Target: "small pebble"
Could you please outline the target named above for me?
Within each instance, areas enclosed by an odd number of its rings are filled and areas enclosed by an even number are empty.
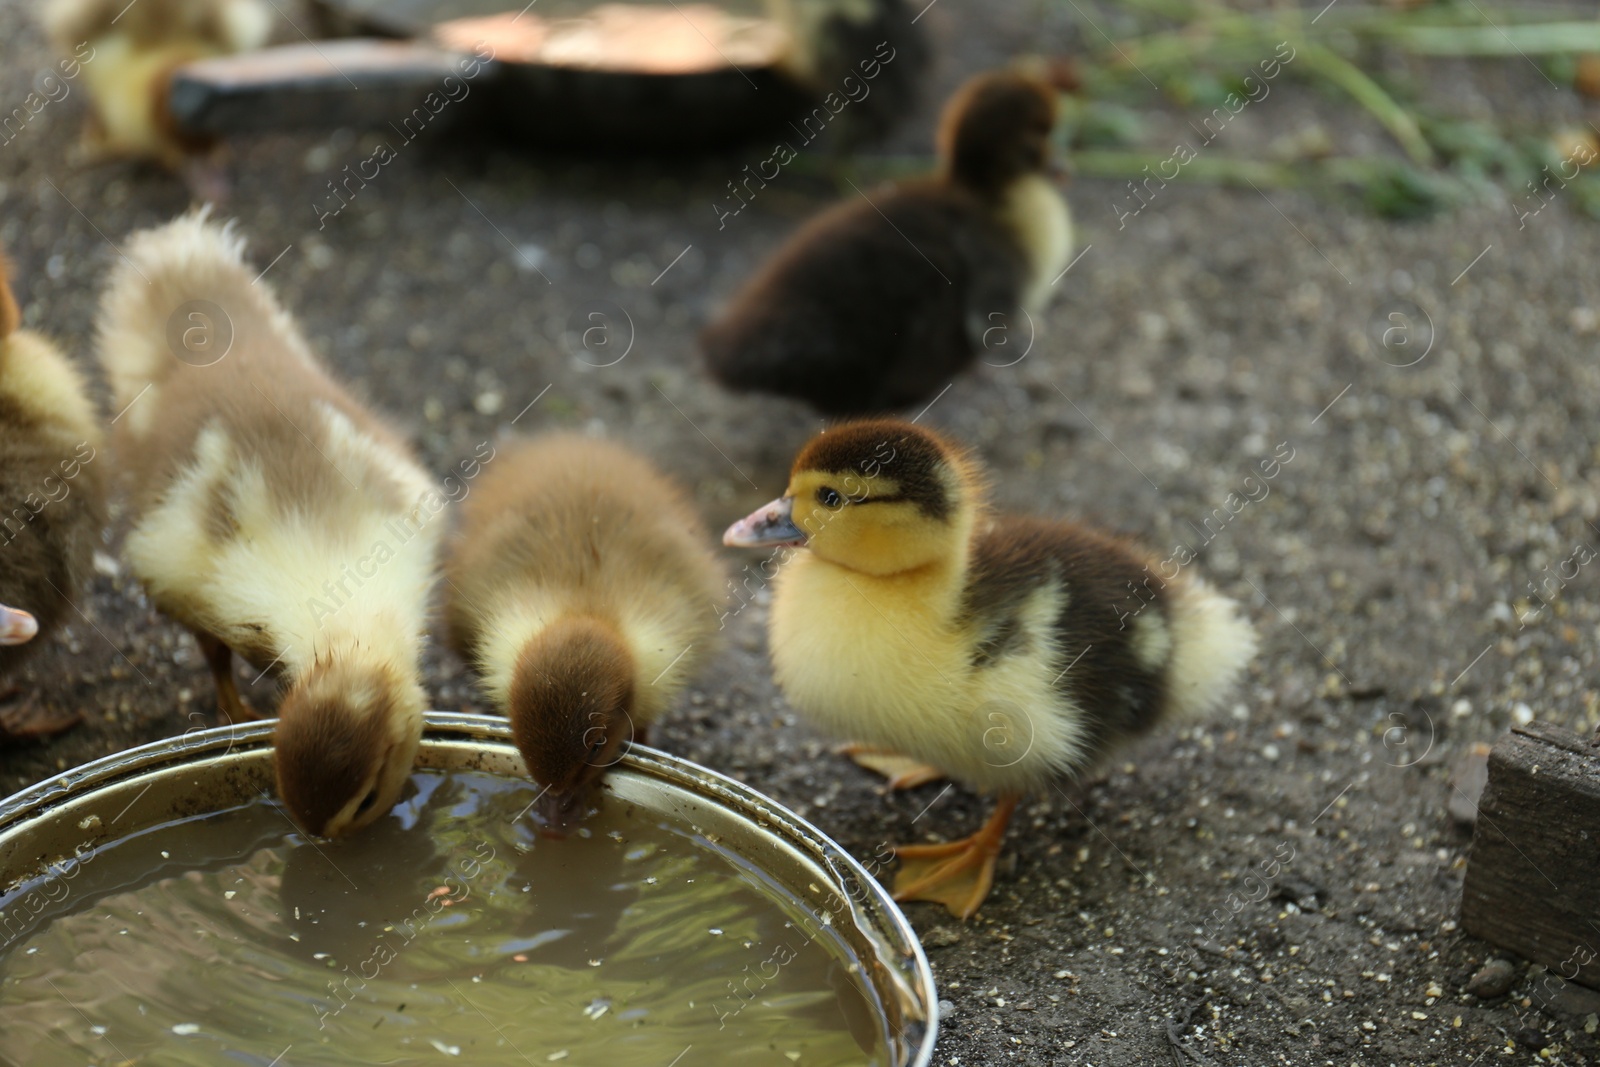
[[[1548,1037],[1542,1032],[1531,1027],[1526,1027],[1519,1030],[1515,1035],[1518,1043],[1535,1051],[1541,1050],[1548,1046],[1550,1042]]]
[[[1499,956],[1486,962],[1472,977],[1465,986],[1467,992],[1481,999],[1492,999],[1506,994],[1514,983],[1516,975],[1516,966],[1509,960]]]

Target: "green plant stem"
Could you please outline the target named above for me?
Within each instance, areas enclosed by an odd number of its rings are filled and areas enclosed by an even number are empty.
[[[1164,180],[1183,179],[1205,183],[1289,188],[1302,184],[1302,177],[1295,167],[1287,164],[1219,155],[1198,155],[1180,168],[1174,177],[1168,178],[1160,172],[1160,165],[1171,159],[1170,155],[1143,151],[1101,150],[1086,150],[1070,153],[1073,173],[1086,177],[1109,178],[1142,178],[1148,172]]]
[[[1357,67],[1325,46],[1307,41],[1302,43],[1307,65],[1346,92],[1376,117],[1392,134],[1416,165],[1431,166],[1434,162],[1434,153],[1411,113],[1399,104],[1372,79]]]
[[[1476,56],[1542,55],[1600,52],[1600,22],[1541,23],[1504,26],[1411,26],[1384,34],[1395,44],[1411,53],[1427,55]]]
[[[1293,189],[1321,184],[1362,184],[1393,167],[1395,161],[1379,157],[1333,157],[1320,160],[1290,163],[1213,154],[1199,154],[1168,179],[1159,168],[1172,157],[1168,154],[1135,150],[1082,150],[1070,154],[1073,173],[1080,177],[1138,179],[1154,175],[1165,180],[1230,185],[1253,185],[1259,188]]]

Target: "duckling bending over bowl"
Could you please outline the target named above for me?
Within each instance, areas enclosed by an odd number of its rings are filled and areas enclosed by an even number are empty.
[[[1188,574],[1161,581],[1147,552],[1118,538],[1063,521],[989,513],[980,468],[960,447],[928,430],[899,420],[874,420],[830,428],[801,450],[784,496],[730,527],[723,540],[733,546],[803,545],[776,579],[769,633],[775,676],[788,699],[824,731],[904,754],[1000,799],[992,817],[975,835],[950,844],[902,846],[896,898],[941,902],[962,919],[973,915],[987,896],[1007,823],[1020,798],[1081,774],[1118,745],[1169,719],[1203,714],[1217,707],[1239,678],[1257,648],[1253,630],[1232,602]]]
[[[74,612],[73,600],[88,582],[95,547],[104,523],[105,465],[94,463],[103,444],[96,413],[77,368],[43,336],[20,328],[21,316],[9,285],[7,262],[0,255],[0,680],[9,679],[40,644],[37,638],[50,633]],[[69,726],[79,720],[74,716],[60,721]],[[12,732],[0,723],[0,737]]]
[[[274,742],[278,793],[302,829],[331,837],[359,829],[386,813],[399,797],[420,743],[424,697],[418,666],[435,566],[442,497],[399,439],[331,377],[309,348],[293,319],[243,258],[243,240],[201,211],[129,237],[104,295],[99,322],[100,353],[119,412],[114,440],[115,462],[130,491],[125,557],[157,606],[192,630],[215,678],[220,712],[230,721],[252,716],[237,693],[231,658],[236,651],[263,672],[274,669],[285,685]]]
[[[507,716],[530,774],[543,785],[541,812],[556,829],[582,813],[595,786],[628,740],[640,740],[702,663],[714,637],[723,576],[701,521],[676,485],[646,460],[618,444],[580,436],[559,434],[502,445],[463,504],[461,524],[447,563],[448,615],[453,644],[478,667],[495,708]]]
[[[806,224],[758,271],[700,337],[710,373],[727,388],[773,393],[803,400],[827,414],[885,412],[925,401],[948,384],[986,344],[1024,336],[1021,310],[1038,311],[1047,303],[1051,285],[1067,263],[1072,243],[1069,209],[1048,176],[1056,102],[1049,86],[1019,73],[980,74],[958,91],[945,108],[940,137],[939,174],[838,205]]]

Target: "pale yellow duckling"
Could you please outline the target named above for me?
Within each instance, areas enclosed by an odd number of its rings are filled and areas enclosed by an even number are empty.
[[[126,560],[158,607],[192,629],[216,679],[220,711],[231,721],[250,715],[237,693],[231,661],[235,650],[262,671],[274,669],[285,684],[274,741],[278,792],[302,829],[331,837],[358,829],[386,813],[401,794],[420,740],[424,702],[419,659],[432,585],[443,498],[400,440],[330,376],[310,350],[293,319],[243,258],[243,240],[199,211],[128,238],[103,300],[99,323],[100,352],[118,411],[113,451],[130,493]]]
[[[558,828],[583,811],[592,789],[629,739],[640,741],[704,661],[716,634],[723,576],[704,527],[680,488],[649,462],[620,445],[572,434],[502,444],[462,506],[461,526],[446,566],[449,622],[454,645],[478,667],[495,708],[508,718],[530,774],[547,788],[541,800],[544,815]]]
[[[152,161],[184,177],[202,198],[215,198],[224,191],[219,142],[184,134],[173,122],[168,109],[168,93],[174,70],[195,60],[261,48],[271,35],[275,12],[262,0],[49,0],[40,13],[54,48],[77,66],[90,95],[91,111],[84,130],[84,148],[92,159],[128,158]]]
[[[1083,773],[1119,744],[1169,719],[1206,713],[1222,702],[1254,654],[1257,639],[1235,604],[1189,574],[1161,575],[1155,557],[1127,541],[1062,521],[988,513],[980,470],[961,448],[927,430],[896,419],[836,426],[814,439],[797,457],[785,495],[729,528],[724,541],[734,546],[804,545],[777,577],[768,632],[776,677],[788,699],[823,731],[908,755],[1000,800],[992,818],[975,835],[947,845],[901,847],[896,898],[938,901],[963,919],[974,914],[988,893],[1007,823],[1021,797]]]
[[[94,550],[104,523],[105,486],[102,432],[78,368],[41,334],[21,329],[21,316],[9,285],[7,261],[0,255],[0,682],[10,678],[45,637],[74,614],[73,602],[89,581]],[[28,729],[29,716],[0,716],[0,736],[33,736],[74,724],[78,717],[36,721]]]

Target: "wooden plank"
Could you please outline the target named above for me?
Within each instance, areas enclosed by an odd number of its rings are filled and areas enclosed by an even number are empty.
[[[167,107],[179,129],[195,134],[220,135],[294,129],[329,129],[345,126],[381,128],[412,113],[430,94],[435,98],[425,117],[444,110],[448,103],[467,100],[474,88],[491,83],[501,70],[496,63],[424,43],[375,39],[351,39],[282,46],[191,62],[173,72]],[[454,120],[464,108],[458,103],[447,117]]]
[[[1487,785],[1482,796],[1463,890],[1462,924],[1469,933],[1547,967],[1562,978],[1600,990],[1600,738],[1586,738],[1558,726],[1535,722],[1506,734],[1490,753]]]

